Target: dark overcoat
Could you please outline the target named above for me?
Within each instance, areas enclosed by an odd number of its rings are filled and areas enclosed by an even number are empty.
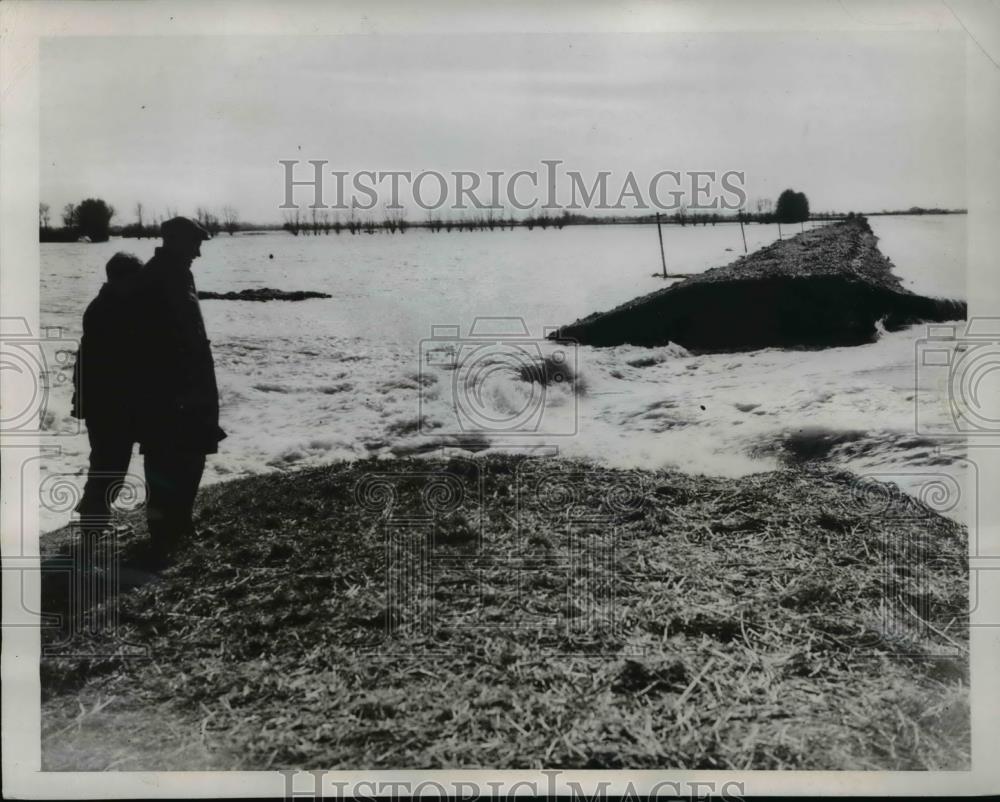
[[[143,453],[154,451],[179,451],[209,454],[218,451],[218,442],[226,436],[219,426],[219,399],[211,345],[207,337],[190,263],[161,247],[139,273],[137,280],[135,312],[139,346],[138,363],[140,370],[139,439]]]

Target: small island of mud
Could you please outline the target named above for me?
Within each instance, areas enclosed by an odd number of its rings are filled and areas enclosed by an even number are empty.
[[[332,298],[330,294],[312,291],[286,291],[270,288],[260,288],[258,289],[248,289],[237,292],[220,293],[199,291],[198,298],[202,300],[268,301],[274,300],[291,301],[298,301],[316,298]]]

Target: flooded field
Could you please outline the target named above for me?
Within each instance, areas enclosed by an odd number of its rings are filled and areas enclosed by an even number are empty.
[[[904,488],[929,471],[962,476],[962,440],[924,436],[951,429],[945,386],[937,380],[916,386],[915,348],[924,326],[886,335],[872,345],[816,351],[780,351],[693,356],[678,348],[561,349],[541,339],[547,329],[663,286],[655,226],[573,226],[564,229],[434,233],[413,228],[404,234],[293,236],[283,232],[221,236],[207,243],[194,269],[199,289],[220,292],[263,286],[330,293],[333,298],[295,302],[202,301],[215,356],[227,439],[206,469],[206,482],[344,458],[424,454],[444,445],[475,450],[553,446],[563,455],[591,457],[619,467],[676,467],[691,473],[738,475],[771,469],[789,460],[820,459],[857,471],[895,477]],[[965,299],[964,216],[871,217],[871,225],[910,290]],[[102,284],[104,262],[118,249],[149,258],[156,243],[149,240],[114,240],[103,244],[47,244],[42,246],[42,325],[59,327],[67,340],[79,338],[82,312]],[[744,250],[738,225],[664,227],[664,243],[669,271],[688,274],[730,262]],[[44,424],[55,433],[62,451],[43,460],[43,475],[82,484],[88,444],[69,415],[70,384],[54,382]],[[749,225],[745,230],[751,250],[777,239],[777,226]],[[466,392],[470,353],[487,369],[477,394]],[[44,529],[63,524],[69,512],[51,503]],[[567,366],[554,380],[529,365]],[[142,475],[138,453],[132,469]]]

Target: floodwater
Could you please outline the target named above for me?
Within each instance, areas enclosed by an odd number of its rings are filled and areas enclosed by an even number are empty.
[[[333,297],[299,302],[201,302],[217,365],[225,440],[206,468],[206,482],[342,459],[431,453],[442,446],[467,449],[555,447],[559,452],[612,464],[724,475],[770,470],[796,460],[819,459],[924,495],[928,481],[949,486],[966,478],[963,438],[955,435],[946,372],[915,367],[926,326],[884,335],[872,345],[816,351],[765,350],[751,353],[692,356],[680,348],[570,348],[542,340],[547,329],[664,286],[655,227],[629,225],[473,232],[409,230],[404,234],[298,236],[277,232],[218,237],[206,243],[194,269],[199,289],[222,292],[260,286],[327,292]],[[883,249],[910,290],[965,299],[964,216],[870,217]],[[103,281],[103,265],[117,249],[149,258],[154,241],[115,240],[101,244],[45,244],[41,246],[41,322],[69,343],[79,338],[82,312]],[[43,530],[65,523],[72,504],[51,490],[63,482],[82,486],[88,449],[85,435],[69,417],[71,359],[53,372],[43,423],[60,452],[43,458]],[[730,224],[663,228],[668,271],[695,273],[733,260],[744,250],[739,226]],[[777,239],[777,226],[747,225],[746,238],[751,251]],[[964,501],[938,503],[941,511],[962,519]],[[136,453],[132,469],[141,476],[141,457]]]

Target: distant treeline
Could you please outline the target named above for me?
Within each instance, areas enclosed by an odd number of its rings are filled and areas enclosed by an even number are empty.
[[[242,221],[234,207],[226,206],[218,213],[200,206],[192,216],[213,236],[223,233],[284,230],[294,235],[404,233],[411,228],[425,229],[433,232],[556,229],[579,225],[607,225],[656,224],[687,226],[745,223],[764,224],[840,220],[854,212],[811,212],[805,194],[789,189],[780,194],[777,204],[767,199],[756,200],[755,208],[725,213],[683,208],[671,213],[619,215],[589,215],[564,210],[555,214],[545,210],[517,218],[505,210],[486,209],[459,216],[447,216],[431,213],[423,220],[408,220],[402,210],[385,210],[379,217],[354,213],[339,215],[327,210],[305,209],[287,213],[281,224],[256,224]],[[133,222],[122,225],[110,225],[116,210],[101,199],[89,198],[78,204],[67,204],[62,211],[62,227],[52,226],[49,204],[39,204],[39,241],[44,242],[104,242],[112,235],[133,238],[159,238],[161,222],[178,215],[177,210],[168,208],[160,216],[147,214],[143,204],[136,203]],[[915,206],[905,210],[886,210],[862,213],[868,216],[891,215],[964,214],[965,209],[926,208]]]
[[[136,222],[123,225],[110,225],[117,210],[100,199],[89,198],[78,204],[65,204],[61,216],[63,227],[53,227],[50,206],[45,203],[39,203],[39,242],[105,242],[111,235],[132,238],[159,238],[160,227],[163,222],[179,215],[175,209],[167,208],[164,214],[157,216],[147,216],[143,203],[137,203],[135,209]],[[213,236],[223,231],[231,235],[240,230],[261,229],[261,226],[242,224],[235,209],[227,206],[218,214],[200,206],[192,216]]]
[[[421,228],[436,232],[502,230],[518,227],[533,228],[562,228],[568,225],[593,224],[607,224],[616,221],[606,218],[581,215],[565,211],[557,215],[550,215],[546,210],[540,214],[517,218],[500,210],[489,209],[472,214],[455,217],[445,217],[431,213],[425,220],[411,221],[400,213],[386,213],[381,220],[369,215],[362,218],[352,213],[344,220],[325,211],[313,210],[308,216],[299,211],[288,214],[281,228],[295,235],[312,235],[347,232],[351,234],[384,232],[391,233],[403,233],[410,228]]]
[[[221,232],[225,232],[231,235],[240,230],[244,230],[244,225],[240,222],[238,214],[234,208],[228,206],[223,208],[219,215],[203,207],[197,208],[193,218],[214,237]],[[136,204],[136,222],[118,228],[117,233],[123,237],[142,238],[158,238],[160,233],[160,226],[164,220],[177,216],[176,210],[168,209],[164,216],[145,220],[143,204]],[[257,227],[247,225],[246,230]]]
[[[617,225],[656,224],[687,226],[745,223],[765,224],[841,220],[856,213],[834,211],[810,212],[805,194],[793,192],[784,206],[780,200],[777,208],[769,202],[758,205],[758,212],[744,211],[724,213],[682,209],[670,214],[618,215],[589,215],[565,211],[551,214],[546,211],[517,218],[501,210],[483,210],[461,216],[442,216],[431,213],[424,220],[410,220],[400,212],[385,212],[381,218],[370,215],[362,217],[352,212],[342,217],[327,210],[297,210],[286,214],[284,222],[279,225],[246,226],[248,230],[284,230],[296,236],[343,234],[405,233],[410,228],[429,230],[433,232],[461,232],[524,229],[557,229],[578,225]],[[965,210],[924,209],[913,207],[909,210],[885,211],[865,214],[946,214],[965,213]]]
[[[111,233],[110,222],[115,213],[114,207],[110,206],[100,199],[88,198],[77,204],[65,204],[61,215],[63,224],[61,228],[52,228],[50,207],[44,203],[39,204],[39,242],[74,242],[80,240],[95,242],[107,241]]]
[[[967,209],[945,209],[936,207],[926,208],[913,206],[906,210],[884,210],[876,212],[865,212],[864,216],[908,215],[916,215],[933,214],[937,215],[960,214],[967,214]]]
[[[461,232],[524,229],[562,229],[569,226],[656,224],[658,215],[583,215],[565,211],[559,214],[540,213],[517,218],[510,215],[485,212],[459,217],[442,217],[433,215],[424,220],[413,221],[401,216],[387,216],[381,219],[370,216],[362,218],[354,216],[342,219],[319,213],[315,218],[300,213],[288,215],[280,228],[294,235],[348,234],[403,233],[409,228],[425,229],[434,232]],[[727,214],[683,211],[672,214],[661,214],[658,221],[664,225],[692,226],[737,223],[779,223],[777,212]],[[830,212],[810,215],[800,220],[832,220],[845,218],[847,214]],[[272,230],[277,226],[263,226],[259,229]],[[799,218],[780,222],[800,222]]]

